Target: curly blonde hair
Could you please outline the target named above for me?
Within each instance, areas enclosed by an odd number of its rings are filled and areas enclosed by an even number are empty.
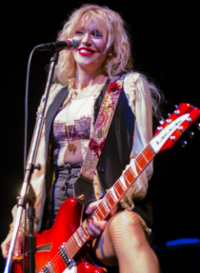
[[[74,11],[69,18],[69,19],[64,25],[63,29],[59,32],[58,37],[58,41],[68,39],[73,37],[77,27],[84,25],[97,24],[102,28],[104,37],[105,37],[107,42],[105,52],[108,50],[111,50],[111,56],[108,56],[103,65],[103,71],[105,75],[111,78],[115,77],[115,76],[132,70],[132,62],[131,53],[130,42],[127,31],[126,31],[124,26],[125,24],[120,15],[116,12],[112,10],[105,6],[101,6],[89,4],[85,4],[80,8]],[[59,60],[57,65],[55,69],[54,77],[54,81],[60,83],[65,86],[68,85],[70,79],[76,77],[76,64],[71,51],[66,50],[62,50],[59,55]]]

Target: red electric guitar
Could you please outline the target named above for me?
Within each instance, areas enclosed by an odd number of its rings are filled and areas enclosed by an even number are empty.
[[[87,242],[89,238],[88,234],[86,230],[87,223],[86,219],[81,225],[81,219],[83,208],[74,198],[70,198],[62,204],[59,210],[54,224],[51,229],[45,231],[40,234],[36,233],[36,250],[35,259],[37,272],[44,273],[60,273],[64,272],[83,273],[101,273],[106,272],[106,270],[90,263],[86,256],[87,250]],[[106,218],[112,209],[118,202],[158,152],[173,146],[176,141],[191,124],[200,117],[200,109],[194,107],[189,104],[181,103],[169,118],[165,121],[161,122],[161,124],[156,130],[154,137],[150,142],[137,157],[133,165],[132,164],[116,182],[108,193],[104,197],[97,208],[92,215],[97,217],[97,219],[102,220]],[[15,273],[22,272],[20,265],[15,264]]]

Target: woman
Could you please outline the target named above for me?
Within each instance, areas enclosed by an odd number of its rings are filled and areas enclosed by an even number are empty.
[[[138,73],[132,72],[132,64],[130,52],[130,43],[120,15],[106,7],[102,7],[95,5],[84,5],[73,13],[65,24],[63,29],[59,34],[58,40],[65,40],[69,38],[74,38],[80,41],[79,47],[72,51],[62,50],[60,54],[54,77],[55,82],[52,86],[48,103],[48,110],[46,116],[46,123],[42,134],[36,162],[42,165],[41,170],[35,170],[31,181],[37,197],[36,204],[36,232],[50,228],[61,204],[68,198],[74,196],[87,207],[86,214],[90,213],[98,206],[100,194],[105,194],[123,172],[127,164],[133,163],[135,158],[152,137],[152,107],[156,108],[156,103],[151,97],[152,93],[159,95],[155,87],[149,84],[145,78]],[[112,218],[108,221],[98,221],[95,217],[89,220],[88,233],[95,238],[93,246],[96,257],[104,264],[112,266],[119,265],[120,272],[159,272],[158,260],[146,240],[151,231],[152,220],[151,209],[148,202],[145,198],[149,180],[153,171],[151,163],[140,176],[120,202],[119,206],[112,211]],[[81,184],[77,179],[84,161],[99,109],[108,86],[111,81],[121,85],[122,89],[105,144],[97,166],[95,179],[96,183],[88,185]],[[14,218],[9,235],[2,244],[3,256],[7,256],[9,244],[12,236],[12,231],[16,213],[16,207],[12,211]],[[20,256],[24,230],[22,221],[15,250],[15,256]],[[83,200],[78,197],[83,196]]]

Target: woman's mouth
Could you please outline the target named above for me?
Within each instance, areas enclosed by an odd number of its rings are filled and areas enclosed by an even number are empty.
[[[82,55],[86,56],[91,55],[92,55],[96,52],[90,49],[85,48],[81,48],[79,49],[78,50],[79,54]]]

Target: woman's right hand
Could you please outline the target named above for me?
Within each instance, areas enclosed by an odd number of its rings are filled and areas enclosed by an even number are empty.
[[[22,259],[21,248],[22,250],[23,240],[23,236],[24,236],[23,232],[19,231],[17,236],[16,241],[14,252],[13,261],[18,262]],[[13,233],[10,233],[4,241],[2,242],[1,247],[3,256],[5,259],[7,258],[10,245]]]

